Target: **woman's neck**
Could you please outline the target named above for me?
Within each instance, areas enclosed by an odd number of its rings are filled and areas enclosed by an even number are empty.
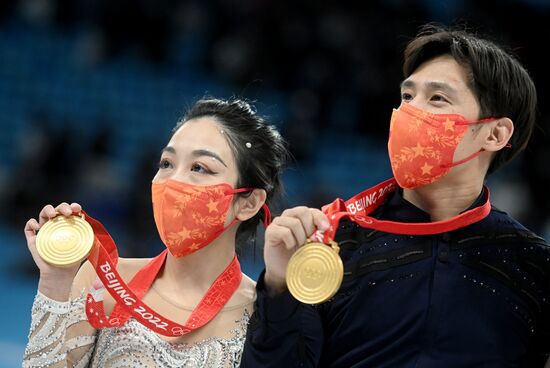
[[[202,297],[222,272],[226,269],[233,259],[235,255],[235,231],[229,229],[208,245],[197,251],[184,257],[176,258],[168,252],[164,267],[159,276],[155,282],[157,288],[161,289],[165,293],[176,296],[181,294],[188,301],[198,301],[196,297]]]

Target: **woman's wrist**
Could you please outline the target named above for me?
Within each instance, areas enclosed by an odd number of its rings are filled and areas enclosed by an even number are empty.
[[[55,301],[64,302],[68,301],[70,296],[72,284],[74,276],[57,276],[53,277],[52,275],[41,275],[38,286],[38,291],[47,297]]]

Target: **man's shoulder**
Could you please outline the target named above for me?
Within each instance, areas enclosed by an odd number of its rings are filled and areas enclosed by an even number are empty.
[[[489,215],[484,219],[479,222],[454,231],[451,236],[455,245],[459,247],[463,246],[470,247],[471,245],[494,244],[509,244],[518,247],[518,246],[529,247],[529,250],[537,248],[542,251],[550,253],[550,246],[544,238],[529,229],[507,213],[493,206]],[[352,221],[346,220],[342,220],[338,228],[335,240],[351,250],[356,249],[361,246],[361,244],[374,242],[378,240],[384,241],[385,237],[412,238],[419,240],[423,236],[398,236],[395,234],[381,232],[368,228],[362,228]]]
[[[493,207],[489,215],[484,219],[478,223],[473,224],[465,228],[456,231],[452,248],[459,249],[496,249],[500,252],[510,252],[521,259],[528,258],[544,263],[544,268],[550,270],[550,246],[545,239],[529,229],[507,213],[497,208]]]
[[[534,243],[538,243],[544,246],[548,247],[548,244],[545,239],[525,226],[506,212],[493,206],[489,215],[481,224],[486,228],[488,233],[492,233],[496,238],[503,239],[509,238],[510,239],[516,239]]]

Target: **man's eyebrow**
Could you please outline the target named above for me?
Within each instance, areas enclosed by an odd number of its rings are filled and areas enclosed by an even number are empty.
[[[400,87],[401,89],[409,87],[411,88],[415,87],[416,83],[408,79],[405,80],[400,83]]]
[[[424,83],[424,85],[430,89],[438,89],[446,92],[450,94],[456,94],[457,90],[447,83],[442,81],[429,81]],[[411,80],[407,79],[400,84],[401,89],[406,88],[413,88],[418,84]]]
[[[203,149],[200,149],[192,151],[192,155],[195,157],[205,156],[210,157],[211,157],[217,160],[221,163],[226,167],[227,167],[226,163],[222,160],[220,156],[213,152],[209,150]]]
[[[449,84],[445,82],[439,81],[431,81],[426,83],[426,85],[432,89],[437,89],[442,90],[450,94],[456,94],[457,92],[458,91]]]

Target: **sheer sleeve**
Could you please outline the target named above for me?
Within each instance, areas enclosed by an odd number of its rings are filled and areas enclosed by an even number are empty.
[[[52,300],[38,292],[33,302],[31,324],[28,343],[24,353],[23,367],[85,367],[90,359],[95,341],[95,334],[87,322],[84,308],[85,296],[80,296],[67,302],[60,302]]]
[[[88,267],[83,266],[76,277],[70,300],[65,302],[54,301],[38,291],[33,304],[30,330],[28,340],[23,359],[22,367],[47,367],[51,368],[64,367],[74,368],[87,367],[93,353],[96,337],[96,330],[88,323],[85,311],[86,289],[82,285],[89,281],[90,272]]]

